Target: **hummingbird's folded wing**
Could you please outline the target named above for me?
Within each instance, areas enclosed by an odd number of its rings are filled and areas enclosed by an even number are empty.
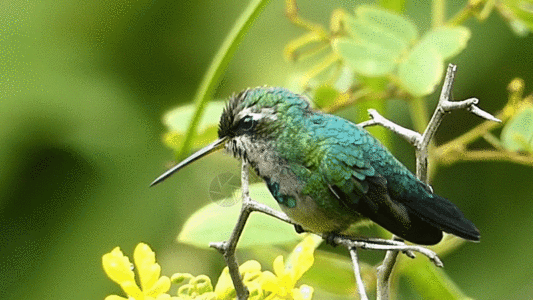
[[[452,203],[446,199],[430,192],[423,183],[414,178],[409,182],[399,186],[398,180],[389,174],[389,180],[370,165],[368,161],[350,165],[345,161],[341,160],[336,163],[337,168],[351,169],[351,177],[342,177],[346,180],[327,181],[330,190],[344,207],[366,217],[398,236],[414,243],[428,245],[437,244],[442,238],[442,231],[447,232],[466,239],[475,241],[479,241],[479,232],[472,222],[465,218],[461,211]],[[328,176],[327,180],[333,177]]]
[[[390,197],[386,178],[375,169],[365,157],[362,147],[352,143],[352,147],[336,142],[328,145],[322,144],[324,148],[319,170],[333,195],[337,198],[341,206],[354,213],[366,217],[396,235],[412,242],[420,244],[437,244],[442,238],[442,231],[423,220],[406,206]]]

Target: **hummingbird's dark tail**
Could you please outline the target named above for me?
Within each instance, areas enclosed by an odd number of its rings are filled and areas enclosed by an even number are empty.
[[[359,205],[358,210],[364,215],[394,234],[411,242],[423,245],[430,245],[437,244],[442,238],[442,231],[446,232],[471,241],[479,241],[480,237],[480,233],[473,223],[464,217],[463,213],[454,204],[442,197],[433,194],[432,196],[426,195],[414,199],[402,198],[401,201],[389,198],[391,200],[380,202],[385,205],[375,206],[376,202],[374,200],[372,205],[368,205],[368,201],[364,201]]]
[[[420,181],[420,185],[411,186],[412,190],[404,189],[400,194],[392,192],[386,179],[381,176],[368,176],[365,181],[368,186],[365,194],[344,194],[339,190],[335,193],[340,196],[340,200],[347,208],[352,209],[383,227],[397,236],[417,244],[428,245],[437,244],[442,238],[442,230],[462,238],[473,241],[479,241],[480,233],[473,223],[464,217],[463,213],[452,203],[446,199],[431,193]]]
[[[426,195],[419,196],[414,199],[404,202],[405,206],[422,220],[433,226],[438,228],[443,231],[471,241],[480,241],[480,232],[472,222],[465,217],[458,207],[446,199],[435,194],[426,193]]]
[[[446,199],[430,192],[426,188],[422,183],[411,190],[406,189],[399,195],[380,192],[380,188],[375,187],[383,184],[376,184],[379,179],[375,178],[368,178],[371,187],[359,209],[371,219],[394,234],[407,240],[419,244],[430,245],[438,243],[442,238],[442,231],[446,232],[471,241],[479,241],[480,237],[479,231],[473,223],[465,217],[458,207]]]

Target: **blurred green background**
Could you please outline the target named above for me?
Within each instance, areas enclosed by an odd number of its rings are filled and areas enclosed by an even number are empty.
[[[185,218],[209,201],[208,186],[216,175],[225,172],[239,173],[239,162],[219,152],[182,171],[164,184],[150,189],[148,184],[167,167],[174,154],[160,142],[164,128],[160,119],[165,112],[192,99],[204,72],[233,23],[247,5],[247,1],[169,1],[165,0],[73,1],[8,1],[0,4],[0,299],[102,299],[110,293],[121,294],[119,288],[106,277],[101,267],[101,256],[119,245],[128,256],[132,254],[135,245],[142,241],[151,244],[166,276],[176,272],[205,273],[216,279],[223,266],[223,259],[213,250],[201,250],[177,244],[175,238]],[[439,169],[433,184],[434,189],[457,204],[482,231],[482,243],[468,243],[444,259],[445,270],[467,295],[480,299],[533,299],[533,261],[530,257],[533,232],[533,168],[508,163],[485,162],[481,163],[462,163]],[[515,77],[524,77],[529,94],[533,86],[533,37],[517,38],[499,14],[493,13],[484,24],[471,19],[465,25],[472,29],[472,37],[465,51],[453,60],[458,66],[455,94],[457,100],[475,96],[481,100],[480,107],[490,112],[499,110],[507,100],[507,84]],[[282,57],[283,45],[303,32],[284,18],[283,1],[272,1],[256,21],[234,57],[215,95],[220,99],[242,89],[259,85],[283,86],[287,84],[289,74],[305,70],[310,65],[285,62]],[[338,7],[351,11],[358,1],[301,1],[299,10],[304,16],[327,26],[331,12]],[[464,112],[446,117],[437,135],[437,142],[443,142],[459,135],[482,121]],[[429,5],[413,1],[406,3],[406,13],[423,31],[429,27]],[[412,149],[403,144],[395,149],[398,156],[412,169],[414,159]],[[450,17],[462,2],[448,8]],[[437,94],[429,97],[434,105]]]

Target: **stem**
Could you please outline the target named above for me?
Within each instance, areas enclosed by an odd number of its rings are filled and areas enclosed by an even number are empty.
[[[245,10],[237,20],[218,51],[204,76],[195,96],[194,101],[196,104],[196,109],[188,128],[181,150],[179,151],[178,158],[183,157],[187,154],[190,149],[203,113],[221,76],[226,69],[232,57],[245,35],[264,8],[268,4],[269,0],[252,0]]]
[[[449,20],[447,25],[451,26],[455,26],[460,25],[465,22],[468,18],[474,15],[474,13],[480,9],[481,5],[482,5],[487,1],[480,0],[476,0],[478,1],[468,1],[467,5],[457,13]],[[485,14],[491,13],[490,12],[491,8],[488,13],[486,11]]]
[[[354,273],[359,297],[360,300],[368,300],[365,289],[363,280],[362,280],[358,259],[357,248],[354,247],[349,249],[350,255],[351,255]]]
[[[424,132],[429,121],[428,116],[428,112],[425,100],[426,99],[419,97],[413,99],[409,102],[409,106],[411,117],[413,123],[414,129],[418,132]]]
[[[446,8],[446,4],[445,0],[433,0],[432,3],[432,27],[435,28],[442,26],[445,22]]]

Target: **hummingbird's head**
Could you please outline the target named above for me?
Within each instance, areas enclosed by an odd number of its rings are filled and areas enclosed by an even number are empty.
[[[190,163],[214,151],[225,148],[236,157],[248,159],[251,153],[255,154],[262,153],[276,140],[280,133],[290,123],[292,127],[307,114],[311,113],[309,102],[302,96],[295,94],[284,88],[270,87],[258,87],[245,90],[231,97],[222,113],[219,123],[218,134],[218,139],[187,158],[157,178],[151,185],[155,185]]]
[[[281,130],[284,130],[287,125],[298,119],[302,119],[304,115],[310,112],[310,106],[307,100],[302,96],[295,94],[284,88],[266,87],[259,87],[251,89],[247,89],[231,97],[222,113],[219,124],[218,133],[219,139],[225,139],[225,148],[235,156],[239,158],[247,158],[247,152],[256,150],[260,151],[270,143],[278,138]]]

